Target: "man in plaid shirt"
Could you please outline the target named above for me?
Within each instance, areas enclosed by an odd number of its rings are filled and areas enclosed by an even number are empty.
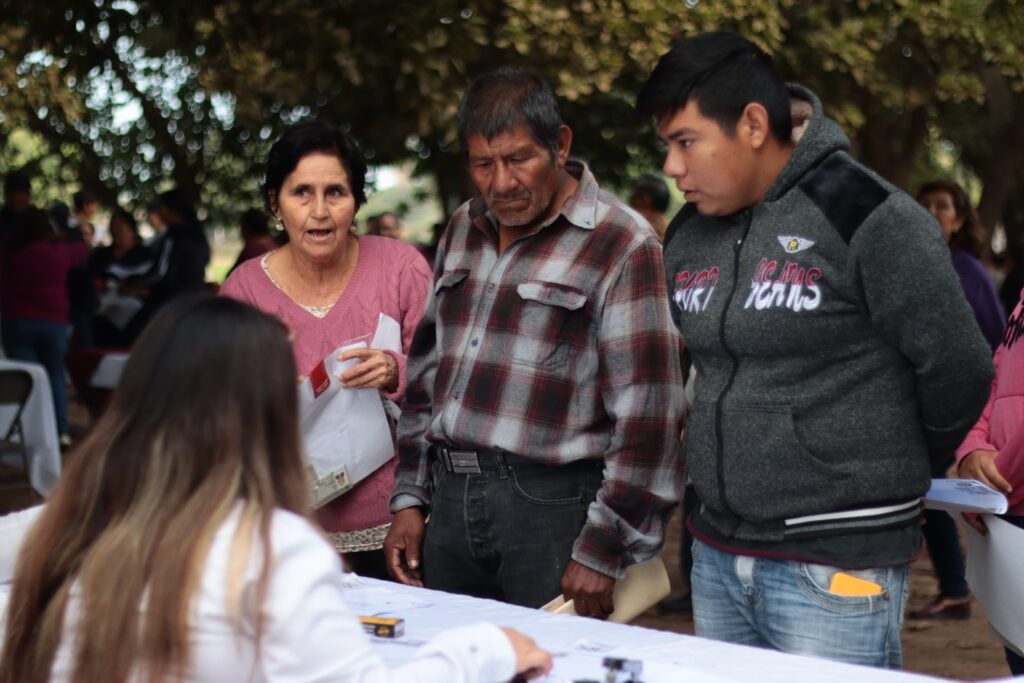
[[[679,438],[683,411],[678,335],[670,318],[660,246],[656,234],[641,217],[598,186],[585,164],[569,160],[572,132],[562,123],[551,87],[527,71],[502,70],[479,77],[464,95],[459,112],[460,141],[467,154],[470,175],[481,196],[463,205],[454,215],[438,247],[433,294],[410,350],[407,394],[398,428],[399,458],[391,507],[396,516],[384,546],[390,572],[402,582],[537,607],[563,593],[581,615],[605,616],[612,611],[612,588],[627,566],[649,559],[660,551],[667,519],[679,497],[682,481]]]

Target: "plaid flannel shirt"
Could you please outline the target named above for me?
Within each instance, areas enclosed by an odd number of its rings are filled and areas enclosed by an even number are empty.
[[[644,220],[599,186],[585,164],[570,161],[567,169],[580,180],[577,190],[552,220],[499,253],[496,221],[480,197],[465,204],[455,213],[439,246],[433,291],[408,355],[409,383],[398,430],[399,458],[391,510],[431,503],[430,442],[465,449],[508,452],[555,466],[583,459],[604,459],[604,479],[573,549],[573,559],[608,576],[621,577],[626,566],[649,559],[661,549],[666,522],[681,492],[682,470],[679,439],[684,409],[678,333],[670,317],[660,243]]]

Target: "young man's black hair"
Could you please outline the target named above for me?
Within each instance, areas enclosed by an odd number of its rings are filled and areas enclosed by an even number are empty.
[[[789,97],[785,83],[778,73],[770,56],[743,36],[727,32],[709,32],[678,43],[661,58],[639,94],[636,107],[640,114],[661,120],[686,106],[691,101],[695,102],[703,115],[715,121],[726,134],[732,134],[745,107],[751,102],[760,102],[767,110],[773,135],[781,142],[789,142],[792,126]]]

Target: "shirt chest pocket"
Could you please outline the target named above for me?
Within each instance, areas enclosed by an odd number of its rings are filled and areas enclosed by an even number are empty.
[[[538,281],[524,281],[517,286],[514,300],[515,310],[512,318],[515,326],[509,337],[508,354],[513,362],[540,367],[556,367],[564,365],[570,353],[584,348],[589,339],[590,314],[587,305],[588,297],[586,293],[574,287],[562,283]]]
[[[439,321],[464,321],[467,314],[466,307],[466,287],[465,283],[470,270],[454,270],[442,274],[434,284],[434,297],[436,301]]]

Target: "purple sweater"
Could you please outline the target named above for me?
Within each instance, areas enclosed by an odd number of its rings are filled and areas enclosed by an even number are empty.
[[[993,351],[997,348],[1001,341],[1006,323],[1006,315],[993,282],[980,261],[970,253],[955,249],[952,253],[953,266],[959,277],[967,300],[972,309],[981,330]]]
[[[345,341],[375,332],[380,312],[388,315],[401,324],[403,352],[407,352],[416,327],[423,315],[432,277],[429,266],[415,248],[398,240],[373,236],[360,236],[358,262],[349,284],[325,318],[317,318],[292,300],[270,280],[261,265],[262,258],[255,258],[241,264],[225,281],[220,293],[249,303],[279,319],[291,330],[296,363],[300,374],[306,375],[313,366]],[[343,495],[316,511],[317,522],[328,532],[349,531],[372,528],[392,521],[387,502],[393,489],[395,459],[384,466]],[[387,398],[400,402],[406,387],[405,353],[395,356],[399,370],[399,385],[395,393],[384,393]]]

